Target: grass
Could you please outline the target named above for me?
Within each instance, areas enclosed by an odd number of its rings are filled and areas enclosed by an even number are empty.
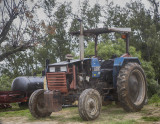
[[[115,123],[113,123],[113,124],[135,124],[135,123],[138,123],[135,120],[126,120],[127,121],[115,122]],[[112,123],[111,123],[112,124]]]
[[[143,120],[148,121],[155,122],[156,121],[160,121],[160,117],[156,116],[151,116],[149,117],[142,117]]]
[[[26,117],[30,120],[35,120],[30,113],[29,109],[25,107],[23,108],[19,108],[19,106],[15,103],[11,104],[12,106],[12,108],[4,109],[0,109],[0,117],[6,117],[4,118],[13,117]]]
[[[160,121],[159,117],[157,116],[148,116],[148,112],[146,111],[151,111],[153,110],[155,106],[148,105],[140,112],[133,113],[129,113],[125,112],[122,108],[117,107],[114,105],[103,106],[101,112],[100,116],[95,120],[91,121],[83,121],[79,115],[77,107],[65,108],[61,109],[63,110],[59,112],[53,112],[51,116],[46,118],[35,119],[30,113],[31,112],[27,109],[20,109],[17,105],[13,105],[13,108],[4,110],[0,110],[0,121],[4,121],[1,119],[7,118],[22,117],[23,121],[25,118],[25,121],[30,123],[35,122],[39,123],[50,122],[54,122],[62,124],[71,123],[78,123],[93,124],[91,123],[100,124],[134,124],[147,121],[152,122]],[[151,107],[153,108],[148,108]],[[160,115],[160,110],[159,113]]]

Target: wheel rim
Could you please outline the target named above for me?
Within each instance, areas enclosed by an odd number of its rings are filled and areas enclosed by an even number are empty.
[[[88,115],[92,115],[90,116],[96,115],[96,114],[98,111],[98,100],[96,96],[91,96],[87,101],[87,107],[86,105]]]
[[[129,81],[128,84],[129,90],[128,90],[130,98],[133,104],[134,103],[135,105],[139,105],[144,101],[145,93],[145,82],[143,74],[137,69],[136,69],[132,71],[129,77]]]

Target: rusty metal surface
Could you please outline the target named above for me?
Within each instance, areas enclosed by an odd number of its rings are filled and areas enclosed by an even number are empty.
[[[51,90],[58,90],[62,92],[63,93],[67,93],[68,92],[66,80],[66,72],[58,72],[56,73],[47,73],[46,78],[47,76],[48,89]]]
[[[56,112],[62,110],[62,102],[61,93],[58,91],[46,91],[45,93],[44,91],[44,96],[45,104],[47,111],[52,112]]]
[[[132,57],[130,54],[126,53],[121,56],[122,57]]]
[[[25,92],[17,91],[0,91],[0,103],[9,103],[22,102],[26,102],[28,99],[28,97],[27,97]]]
[[[0,109],[12,108],[13,107],[9,104],[5,104],[7,103],[3,104],[0,104]]]

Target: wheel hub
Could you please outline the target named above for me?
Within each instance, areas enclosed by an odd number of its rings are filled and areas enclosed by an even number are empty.
[[[130,95],[133,101],[136,101],[137,98],[139,93],[139,88],[138,84],[139,86],[138,81],[135,75],[131,75],[129,81],[129,89]]]
[[[43,112],[45,108],[44,98],[42,94],[39,96],[39,98],[37,102],[37,106],[38,110]]]
[[[88,111],[91,115],[95,115],[95,114],[97,111],[98,107],[98,103],[96,98],[89,98],[87,104]]]
[[[137,105],[142,102],[142,101],[144,97],[144,93],[145,95],[144,90],[145,92],[144,87],[144,80],[142,75],[140,71],[136,69],[137,70],[133,70],[135,71],[131,72],[129,79],[128,86],[129,89],[128,90],[130,98],[133,103]]]

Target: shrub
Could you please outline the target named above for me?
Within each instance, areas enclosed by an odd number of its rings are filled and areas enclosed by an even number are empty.
[[[12,79],[8,76],[4,75],[3,74],[0,78],[0,91],[4,91],[11,90]]]
[[[158,94],[154,94],[149,100],[149,103],[152,104],[154,103],[156,106],[160,106],[160,96]]]

